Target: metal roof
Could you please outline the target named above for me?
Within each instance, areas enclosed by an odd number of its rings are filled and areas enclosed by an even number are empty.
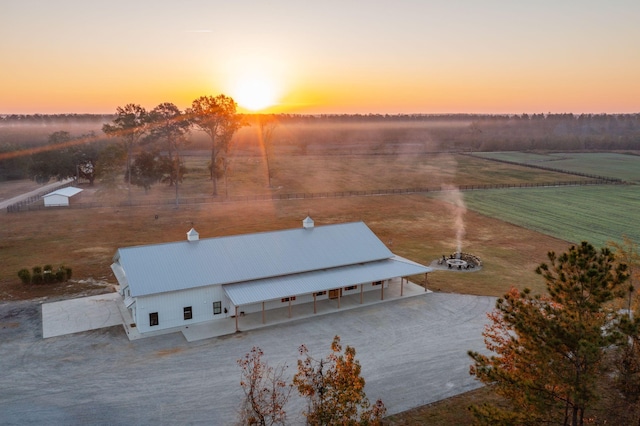
[[[397,256],[393,258],[367,263],[320,270],[304,273],[240,283],[224,285],[223,287],[227,295],[233,304],[238,306],[305,294],[329,290],[348,285],[362,284],[399,277],[431,272],[432,268],[426,267]]]
[[[44,197],[46,197],[56,195],[60,195],[68,197],[74,196],[75,195],[84,190],[79,188],[73,187],[66,187],[54,191],[43,196]]]
[[[113,260],[121,265],[133,296],[141,296],[217,284],[226,284],[257,280],[388,259],[394,255],[387,248],[363,222],[350,223],[241,235],[123,248],[119,248]]]

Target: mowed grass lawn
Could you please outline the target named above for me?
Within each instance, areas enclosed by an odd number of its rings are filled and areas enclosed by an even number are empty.
[[[620,179],[627,182],[640,183],[640,156],[620,153],[550,153],[546,154],[518,152],[490,152],[473,154],[482,157],[552,168],[588,174]]]
[[[482,214],[573,243],[578,243],[584,240],[588,241],[597,247],[602,247],[609,241],[621,242],[624,235],[636,242],[640,242],[640,187],[633,185],[603,185],[601,186],[531,188],[527,189],[502,189],[464,192],[464,197],[467,207]]]

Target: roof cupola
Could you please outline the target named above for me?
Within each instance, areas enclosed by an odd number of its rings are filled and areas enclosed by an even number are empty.
[[[303,221],[303,228],[305,229],[309,229],[314,227],[314,222],[308,215]]]
[[[199,239],[199,234],[194,228],[190,228],[192,229],[188,232],[187,233],[187,240],[190,241],[198,241]]]

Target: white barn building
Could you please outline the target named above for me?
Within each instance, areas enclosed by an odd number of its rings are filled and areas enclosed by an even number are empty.
[[[302,228],[234,236],[201,239],[194,229],[189,230],[186,241],[122,248],[117,250],[111,267],[120,285],[120,291],[140,333],[183,326],[206,321],[234,317],[238,331],[238,315],[262,311],[263,319],[269,310],[298,304],[313,303],[314,313],[316,301],[329,298],[339,300],[344,295],[361,293],[376,290],[384,294],[384,288],[395,278],[429,273],[432,269],[393,254],[363,222],[358,222],[315,227],[313,221],[307,217]]]
[[[66,187],[54,191],[43,196],[44,201],[44,205],[48,207],[59,206],[69,206],[69,198],[83,191],[82,189],[74,187]]]

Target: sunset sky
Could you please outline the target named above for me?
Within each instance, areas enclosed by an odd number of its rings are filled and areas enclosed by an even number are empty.
[[[640,0],[547,0],[529,1],[507,0],[324,1],[129,0],[0,0],[0,113],[113,113],[117,107],[133,102],[151,108],[162,102],[172,102],[184,109],[198,96],[224,93],[233,97],[243,106],[266,112],[307,113],[490,113],[572,112],[611,113],[640,112]]]

